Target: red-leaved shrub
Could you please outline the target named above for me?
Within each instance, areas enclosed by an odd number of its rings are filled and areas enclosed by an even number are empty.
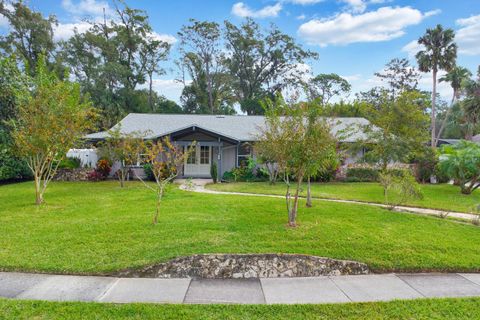
[[[97,167],[93,171],[88,174],[88,179],[91,181],[97,181],[106,180],[111,170],[111,168],[110,164],[107,160],[103,159],[102,159],[97,162]]]

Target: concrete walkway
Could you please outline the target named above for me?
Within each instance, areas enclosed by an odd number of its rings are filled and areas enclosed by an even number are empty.
[[[154,303],[201,303],[278,304],[339,303],[354,302],[385,301],[397,299],[412,299],[442,297],[480,297],[480,274],[388,274],[303,278],[234,279],[236,280],[210,279],[197,280],[185,279],[123,278],[105,277],[53,275],[0,272],[0,297],[19,299],[62,301],[86,301],[112,303],[131,303],[135,302]]]
[[[202,193],[232,195],[249,196],[278,198],[284,198],[284,196],[267,194],[237,192],[229,192],[212,190],[205,188],[206,184],[214,182],[210,179],[198,179],[192,180],[191,185],[187,185],[185,179],[180,179],[176,182],[180,184],[180,189],[190,191]],[[477,215],[473,214],[448,211],[433,209],[405,206],[395,206],[394,211],[425,215],[429,215],[446,218],[447,217],[471,221],[477,217]],[[365,205],[384,208],[389,208],[389,206],[384,204],[351,200],[332,199],[312,197],[313,200],[342,203],[347,203]]]

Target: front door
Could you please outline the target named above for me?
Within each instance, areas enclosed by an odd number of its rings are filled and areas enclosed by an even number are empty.
[[[189,177],[210,177],[211,155],[212,150],[210,146],[200,146],[196,145],[194,149],[190,155],[186,160],[184,166],[184,176]],[[186,149],[189,147],[185,147],[185,151]]]

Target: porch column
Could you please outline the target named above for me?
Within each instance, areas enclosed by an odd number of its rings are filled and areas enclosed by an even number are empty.
[[[220,137],[218,140],[218,150],[217,161],[218,181],[221,181],[222,175],[222,168],[223,152],[223,148],[222,150],[223,142],[222,144]]]

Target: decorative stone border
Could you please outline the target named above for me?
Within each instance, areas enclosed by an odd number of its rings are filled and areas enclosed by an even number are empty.
[[[324,276],[368,274],[369,270],[366,264],[353,261],[331,259],[329,258],[305,255],[285,254],[203,254],[177,258],[170,261],[134,270],[125,270],[120,272],[115,276],[126,277],[167,278],[199,278],[216,279],[239,278],[266,278],[289,277],[307,277]]]
[[[74,169],[58,169],[58,170],[53,178],[54,181],[88,181],[88,174],[94,170],[91,168],[76,168]]]

